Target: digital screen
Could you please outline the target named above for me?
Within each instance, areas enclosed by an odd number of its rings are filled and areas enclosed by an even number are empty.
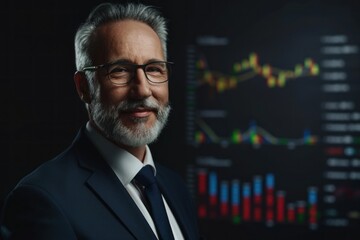
[[[204,234],[209,239],[287,239],[355,239],[360,230],[360,47],[359,8],[352,4],[315,1],[291,2],[276,5],[271,3],[248,7],[241,2],[218,4],[200,2],[191,6],[189,16],[189,35],[187,48],[186,107],[186,137],[188,158],[187,175],[188,185],[196,202],[197,212]]]
[[[169,21],[169,61],[175,62],[173,74],[169,82],[170,99],[173,109],[170,115],[169,126],[151,148],[155,161],[168,165],[177,171],[183,170],[191,194],[195,201],[201,232],[207,240],[264,240],[268,239],[315,240],[360,239],[360,4],[356,0],[218,1],[213,0],[183,1],[145,0],[141,1],[159,7]],[[75,2],[69,5],[59,0],[49,5],[34,1],[9,1],[4,6],[4,16],[8,18],[4,36],[2,87],[5,91],[2,95],[3,110],[1,136],[3,155],[0,168],[2,202],[19,180],[43,162],[53,158],[67,147],[80,127],[88,120],[83,103],[78,99],[73,82],[74,66],[73,38],[77,28],[99,1]]]

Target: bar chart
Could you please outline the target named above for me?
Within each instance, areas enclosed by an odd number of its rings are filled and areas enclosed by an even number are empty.
[[[198,212],[199,218],[225,219],[232,222],[232,224],[239,224],[242,222],[264,222],[269,228],[277,224],[297,224],[306,225],[313,229],[317,229],[319,215],[318,210],[318,187],[310,186],[304,190],[304,198],[290,202],[287,201],[286,191],[281,189],[276,189],[276,180],[273,173],[269,173],[264,176],[257,175],[253,177],[252,181],[242,182],[238,179],[224,180],[220,179],[216,172],[203,169],[199,169],[197,173]]]

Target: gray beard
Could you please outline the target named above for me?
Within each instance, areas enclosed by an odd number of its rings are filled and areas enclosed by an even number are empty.
[[[135,147],[143,146],[154,142],[158,137],[165,125],[166,125],[171,108],[169,104],[162,106],[154,98],[148,98],[144,100],[134,101],[129,101],[127,100],[123,101],[116,106],[112,105],[110,106],[106,106],[96,98],[92,98],[94,99],[90,106],[92,118],[95,123],[105,136],[117,144]],[[123,111],[136,108],[137,107],[147,107],[157,109],[156,120],[153,127],[148,128],[146,124],[147,119],[139,118],[135,118],[132,120],[136,123],[136,127],[131,128],[126,127],[118,116]]]

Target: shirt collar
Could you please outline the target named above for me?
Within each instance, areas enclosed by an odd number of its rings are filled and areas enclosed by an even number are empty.
[[[133,155],[110,141],[102,135],[88,122],[86,125],[86,134],[94,144],[106,161],[110,166],[124,186],[130,183],[143,166],[148,165],[152,166],[156,176],[156,170],[152,156],[149,148],[146,144],[146,149],[145,153],[144,162],[142,162],[137,158]]]

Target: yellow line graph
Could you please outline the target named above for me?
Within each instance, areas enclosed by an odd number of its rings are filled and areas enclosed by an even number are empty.
[[[265,79],[266,83],[269,88],[284,87],[287,81],[303,77],[311,77],[319,75],[320,70],[318,64],[314,62],[314,60],[310,58],[306,58],[303,64],[296,64],[293,70],[276,68],[268,64],[261,65],[259,62],[259,57],[257,53],[251,53],[249,57],[233,64],[233,74],[226,74],[216,71],[209,70],[205,59],[199,59],[196,63],[196,68],[199,72],[199,79],[200,85],[206,84],[215,89],[220,93],[230,89],[236,88],[238,83],[252,79],[259,76]]]

